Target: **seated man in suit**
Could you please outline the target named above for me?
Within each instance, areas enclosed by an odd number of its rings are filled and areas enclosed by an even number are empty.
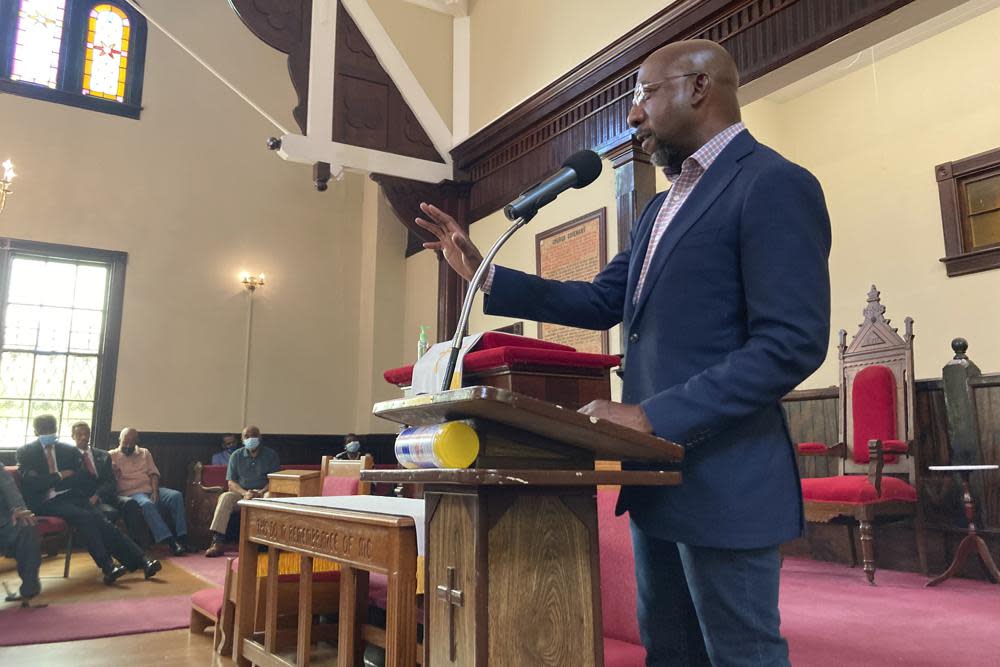
[[[626,342],[621,402],[593,401],[580,412],[674,441],[684,445],[683,484],[669,487],[622,487],[617,511],[630,513],[636,568],[640,635],[647,650],[646,666],[745,665],[776,667],[789,665],[787,644],[780,634],[778,606],[780,563],[778,545],[801,535],[803,524],[802,496],[793,448],[780,400],[820,366],[829,345],[831,227],[821,187],[813,175],[755,140],[741,122],[737,65],[723,47],[706,39],[674,42],[652,53],[640,66],[628,121],[644,151],[665,171],[672,187],[653,198],[633,228],[630,242],[591,282],[550,280],[493,265],[483,286],[486,313],[602,330],[621,323]],[[427,218],[416,221],[436,238],[423,246],[441,252],[454,270],[468,280],[484,259],[454,218],[429,204],[420,204]]]
[[[138,446],[138,430],[126,426],[120,433],[119,447],[109,452],[117,484],[118,494],[135,500],[138,504],[155,542],[167,545],[174,556],[182,556],[188,551],[185,542],[187,534],[186,517],[183,495],[179,491],[159,485],[160,473],[149,450]],[[168,512],[174,524],[173,531],[169,528],[160,512],[161,508]]]
[[[237,504],[240,500],[263,497],[267,491],[269,481],[268,474],[279,471],[280,465],[278,455],[274,450],[261,445],[261,433],[257,426],[247,426],[243,432],[243,447],[232,454],[229,461],[227,472],[228,490],[219,497],[211,526],[213,537],[212,545],[205,552],[205,557],[218,557],[224,554],[225,535],[229,520],[234,511],[238,511]]]
[[[241,447],[240,439],[237,434],[227,434],[223,436],[221,444],[221,450],[213,454],[211,461],[211,465],[228,465],[231,454]]]
[[[82,457],[85,471],[94,479],[96,486],[95,492],[89,499],[90,503],[99,509],[111,523],[115,523],[119,517],[123,519],[127,532],[132,539],[140,544],[147,540],[144,519],[138,503],[129,497],[118,495],[116,481],[109,452],[91,446],[91,431],[88,423],[80,421],[72,426],[71,435]]]
[[[52,415],[41,415],[35,418],[33,425],[37,439],[19,448],[16,454],[17,462],[22,481],[22,491],[28,508],[37,514],[61,517],[83,538],[91,556],[103,573],[104,582],[110,585],[127,572],[142,569],[146,579],[153,577],[162,567],[158,561],[148,558],[138,546],[105,518],[101,512],[89,502],[97,484],[85,471],[82,458],[78,448],[57,441],[57,419]],[[115,563],[114,557],[120,561],[120,565]]]
[[[39,574],[41,557],[39,536],[35,527],[35,514],[27,508],[14,480],[4,466],[0,465],[0,554],[15,558],[21,583],[19,595],[10,595],[5,600],[9,602],[20,600],[24,603],[38,595],[41,589]]]

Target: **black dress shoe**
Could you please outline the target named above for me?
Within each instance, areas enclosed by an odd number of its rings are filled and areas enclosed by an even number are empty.
[[[103,580],[106,585],[112,585],[118,579],[126,574],[128,570],[122,565],[109,565],[102,568],[103,576]]]
[[[186,555],[187,551],[186,547],[182,545],[182,544],[175,540],[171,540],[168,544],[169,549],[173,556],[182,556]]]
[[[143,567],[145,580],[147,580],[155,576],[162,568],[161,563],[157,560],[147,560]]]

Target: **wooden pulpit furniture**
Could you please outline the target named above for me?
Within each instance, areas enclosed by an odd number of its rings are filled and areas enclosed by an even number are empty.
[[[416,620],[417,566],[417,540],[413,517],[329,507],[293,504],[291,499],[241,501],[241,535],[233,655],[237,666],[258,665],[262,667],[309,667],[311,654],[311,644],[319,639],[337,639],[339,665],[359,665],[368,596],[368,574],[372,571],[386,575],[388,580],[387,619],[385,637],[387,667],[413,667],[417,662]],[[313,561],[317,558],[340,563],[340,605],[337,625],[319,628],[332,636],[317,636],[311,622],[313,611]],[[298,592],[299,623],[297,629],[287,630],[279,626],[279,552],[293,552],[301,558]],[[263,633],[255,631],[254,605],[257,577],[258,544],[268,547],[265,614]],[[292,645],[296,651],[295,662],[284,659],[277,652]],[[305,499],[334,502],[337,498]],[[401,499],[380,499],[385,502]]]
[[[476,431],[480,442],[479,456],[469,469],[364,470],[362,480],[424,485],[426,506],[425,611],[424,664],[436,667],[461,666],[601,667],[603,659],[596,490],[597,484],[672,485],[681,483],[681,474],[674,468],[683,458],[683,447],[656,437],[581,414],[572,409],[496,387],[477,386],[376,404],[375,415],[406,425],[427,425],[462,419]],[[594,470],[594,459],[651,462],[657,470],[614,471]]]

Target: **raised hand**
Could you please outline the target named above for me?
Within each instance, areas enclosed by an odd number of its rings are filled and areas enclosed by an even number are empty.
[[[422,202],[419,207],[429,219],[418,217],[415,222],[434,236],[438,240],[422,244],[424,248],[442,252],[445,259],[454,270],[467,281],[470,281],[484,258],[465,232],[452,216],[430,204]]]

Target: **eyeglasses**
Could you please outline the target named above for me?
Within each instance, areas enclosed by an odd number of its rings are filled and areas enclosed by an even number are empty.
[[[692,76],[696,76],[702,74],[701,72],[692,72],[684,74],[672,76],[658,81],[645,83],[637,82],[634,92],[633,100],[633,104],[637,106],[641,104],[644,100],[648,98],[651,92],[650,88],[658,86],[663,83],[670,80]]]

